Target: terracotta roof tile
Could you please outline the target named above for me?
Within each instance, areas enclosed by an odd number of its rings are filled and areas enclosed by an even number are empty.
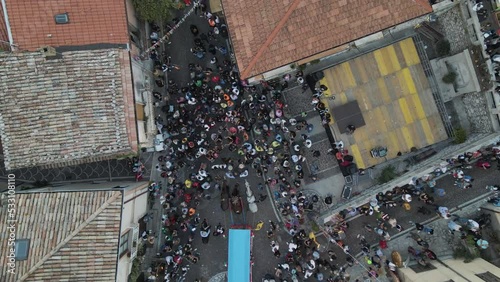
[[[291,0],[257,0],[253,1],[237,0],[222,0],[223,7],[238,65],[243,77],[248,78],[294,62],[358,39],[363,37],[428,13],[432,11],[432,7],[424,0],[388,0],[384,1],[374,0],[335,0],[300,0],[290,16],[283,18],[295,1]],[[278,27],[279,31],[276,35],[272,34],[280,21],[284,21],[283,27]],[[296,48],[287,47],[291,45]]]
[[[19,50],[35,50],[45,45],[54,46],[76,46],[80,45],[104,43],[125,44],[129,42],[125,0],[68,0],[64,1],[54,0],[39,1],[35,0],[6,0],[6,5],[14,41],[18,46]],[[68,12],[69,24],[55,24],[54,15]]]
[[[0,257],[1,268],[0,281],[20,281],[21,277],[29,281],[115,281],[118,246],[120,235],[121,199],[121,193],[116,191],[94,191],[90,192],[36,193],[16,193],[17,215],[17,239],[30,239],[28,260],[16,262],[16,275],[8,274],[6,270],[7,259],[5,255]],[[0,249],[6,250],[8,240],[1,238]],[[0,216],[7,218],[7,209],[0,209]],[[6,222],[1,222],[0,226],[6,231]]]
[[[4,42],[0,42],[0,50],[2,50],[1,46],[2,47],[6,47],[5,42],[8,42],[8,37],[7,28],[4,16],[3,9],[2,5],[0,5],[0,40]]]
[[[2,140],[4,159],[7,170],[30,166],[52,164],[129,152],[134,149],[133,140],[128,139],[135,131],[135,124],[127,126],[127,122],[133,112],[133,89],[126,86],[130,81],[130,64],[126,50],[109,49],[107,50],[64,52],[61,59],[46,59],[40,52],[32,52],[8,54],[0,54],[0,101],[0,136]]]

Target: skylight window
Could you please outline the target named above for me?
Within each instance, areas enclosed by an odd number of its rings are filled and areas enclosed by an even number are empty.
[[[67,13],[62,13],[64,14],[59,14],[55,15],[55,20],[56,24],[65,24],[69,23],[69,18]]]
[[[16,260],[20,261],[25,260],[27,259],[29,252],[29,248],[30,240],[28,239],[19,239],[15,241],[15,256]]]

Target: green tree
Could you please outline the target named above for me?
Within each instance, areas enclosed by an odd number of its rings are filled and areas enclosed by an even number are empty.
[[[383,184],[388,182],[396,178],[397,178],[398,175],[395,167],[391,165],[387,166],[388,167],[383,168],[378,178],[377,179],[378,184]]]
[[[444,77],[443,75],[442,81],[447,84],[453,84],[455,81],[457,77],[457,74],[454,72],[451,72],[447,73]]]
[[[449,56],[451,48],[450,45],[449,41],[445,39],[444,39],[437,42],[436,47],[436,51],[439,57]]]
[[[454,129],[455,139],[454,137],[454,142],[455,144],[459,144],[464,143],[467,139],[467,132],[462,128],[456,128],[458,129]]]
[[[136,257],[133,261],[132,264],[131,273],[129,274],[128,281],[130,282],[134,282],[138,281],[138,279],[141,273],[141,268],[140,270],[141,264],[141,263],[140,259]]]
[[[133,4],[136,11],[140,19],[150,22],[159,22],[167,20],[171,18],[173,10],[180,8],[178,3],[175,3],[174,0],[133,0]]]
[[[464,263],[468,263],[472,262],[475,258],[480,258],[481,254],[475,243],[472,236],[470,235],[464,240],[463,240],[459,243],[453,248],[453,257],[456,259],[460,258],[464,258]]]

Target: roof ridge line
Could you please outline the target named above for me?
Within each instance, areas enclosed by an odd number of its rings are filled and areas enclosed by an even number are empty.
[[[427,11],[428,13],[433,12],[433,9],[429,2],[424,0],[411,0],[418,5],[419,5]]]
[[[20,276],[19,281],[24,281],[34,272],[39,268],[72,239],[91,222],[103,211],[122,194],[118,192],[113,195],[102,205],[82,223],[76,227],[74,231],[58,244],[47,254],[27,272],[21,277]]]
[[[254,67],[257,62],[265,51],[276,37],[278,33],[282,28],[286,22],[302,0],[295,0],[290,6],[285,14],[280,20],[269,36],[267,37],[266,41],[262,44],[257,52],[249,64],[243,71],[241,74],[241,77],[246,77]]]

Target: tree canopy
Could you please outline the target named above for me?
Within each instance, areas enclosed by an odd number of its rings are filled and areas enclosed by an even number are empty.
[[[174,0],[133,0],[133,4],[136,11],[140,19],[150,22],[155,22],[164,21],[170,19],[172,15],[173,10],[179,8],[178,6],[179,4],[174,2]]]

